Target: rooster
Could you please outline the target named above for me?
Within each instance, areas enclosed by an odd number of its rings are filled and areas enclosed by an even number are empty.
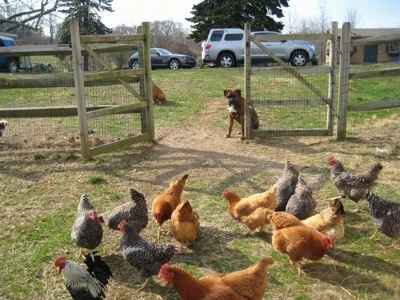
[[[130,192],[131,200],[121,205],[116,207],[109,211],[102,213],[99,217],[100,221],[103,221],[109,228],[114,230],[118,230],[118,224],[123,220],[127,221],[138,233],[147,226],[148,222],[148,210],[146,200],[143,194],[131,188]]]
[[[342,197],[347,197],[351,200],[356,203],[356,209],[352,212],[359,212],[358,202],[365,197],[366,190],[371,189],[377,179],[380,172],[383,168],[382,164],[378,162],[374,163],[366,173],[358,173],[350,172],[346,171],[343,165],[340,161],[336,159],[333,156],[328,158],[328,162],[331,168],[331,177],[334,185],[341,193]]]
[[[183,249],[183,245],[188,246],[196,240],[200,227],[199,216],[195,210],[192,207],[188,200],[185,200],[179,204],[174,211],[171,216],[170,230],[173,236],[181,245],[181,250]]]
[[[152,212],[159,226],[158,231],[158,240],[160,240],[161,231],[161,227],[163,223],[171,218],[172,213],[181,201],[181,196],[186,183],[186,181],[189,175],[185,173],[181,178],[177,180],[171,181],[168,188],[167,188],[160,194],[155,197],[152,203]]]
[[[376,230],[370,239],[375,242],[376,235],[378,231],[392,239],[392,247],[397,248],[395,241],[395,239],[400,237],[400,204],[390,200],[384,199],[373,193],[368,190],[366,192],[366,197],[368,204],[368,208],[369,212],[373,219]]]
[[[275,184],[277,187],[277,202],[276,206],[275,211],[285,211],[287,203],[290,198],[295,192],[296,185],[298,180],[299,172],[295,168],[290,162],[286,159],[284,168],[281,176],[277,180]]]
[[[263,212],[263,208],[275,209],[276,204],[277,200],[277,189],[276,185],[274,185],[264,192],[260,193],[253,194],[249,196],[242,198],[228,189],[223,190],[222,197],[228,201],[228,208],[230,215],[231,213],[232,218],[246,225],[250,230],[244,235],[248,235],[252,231],[258,228],[262,231],[264,225],[271,223]]]
[[[137,290],[140,291],[148,286],[150,276],[157,275],[162,265],[171,259],[175,252],[175,247],[169,243],[161,243],[144,239],[139,233],[135,231],[131,225],[124,220],[122,220],[118,226],[119,229],[122,234],[120,242],[120,246],[124,260],[130,264],[139,271],[140,275],[145,278],[145,283]]]
[[[75,262],[66,259],[62,256],[58,257],[54,262],[54,264],[58,269],[59,273],[62,273],[65,279],[67,289],[74,300],[79,300],[83,299],[88,300],[96,300],[105,298],[104,290],[109,281],[110,277],[112,277],[112,272],[108,265],[103,261],[99,255],[96,255],[96,252],[92,252],[85,256],[84,262],[87,267],[87,271],[80,265]]]
[[[300,175],[298,179],[295,190],[295,192],[289,199],[286,206],[286,212],[291,214],[295,216],[299,219],[302,220],[307,218],[313,214],[315,210],[316,206],[316,202],[312,196],[312,190],[306,183]]]
[[[320,259],[327,253],[328,249],[332,247],[333,243],[332,238],[328,235],[323,234],[316,230],[304,224],[294,216],[285,212],[277,212],[266,209],[268,215],[273,226],[272,244],[275,250],[282,253],[287,254],[291,263],[297,263],[298,274],[299,278],[303,272],[299,263],[304,258],[315,261]]]
[[[237,271],[224,275],[214,274],[206,275],[199,279],[194,278],[184,270],[178,267],[172,266],[168,264],[164,264],[161,268],[158,276],[168,283],[172,283],[181,300],[227,299],[232,300],[243,300],[247,299],[258,300],[262,300],[267,286],[267,267],[275,262],[270,256],[265,256],[256,264],[245,269]]]
[[[92,250],[96,248],[101,244],[103,235],[103,229],[99,219],[96,212],[91,204],[87,195],[82,195],[79,202],[75,221],[71,229],[71,238],[74,243],[80,248],[80,256],[84,256],[83,248]]]

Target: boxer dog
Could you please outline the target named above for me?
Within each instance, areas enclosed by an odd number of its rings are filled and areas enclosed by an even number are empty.
[[[231,88],[224,90],[224,96],[228,99],[229,121],[228,133],[226,135],[227,138],[231,136],[232,128],[235,119],[241,126],[241,131],[237,133],[241,135],[241,139],[245,139],[244,134],[244,126],[245,104],[245,99],[241,95],[241,91],[242,90],[238,89]],[[257,130],[259,127],[259,119],[257,113],[253,107],[249,106],[250,111],[252,128]]]
[[[162,90],[162,89],[153,82],[152,83],[152,91],[153,99],[154,103],[165,103],[167,101],[165,93]]]

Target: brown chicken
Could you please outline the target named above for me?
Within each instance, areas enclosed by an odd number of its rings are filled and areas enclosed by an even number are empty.
[[[286,159],[284,168],[281,176],[277,180],[275,184],[277,187],[277,202],[276,206],[275,211],[285,211],[287,203],[290,198],[295,192],[296,185],[298,180],[299,173],[296,169],[290,162]]]
[[[267,216],[263,212],[262,208],[266,208],[274,210],[276,205],[277,199],[277,188],[275,184],[271,188],[266,191],[261,193],[257,193],[244,198],[242,198],[236,194],[226,189],[223,191],[222,196],[224,198],[229,202],[228,209],[232,217],[236,220],[246,225],[249,229],[246,235],[252,231],[258,228],[262,230],[263,226],[270,223],[269,219],[265,217]]]
[[[103,213],[99,216],[100,221],[103,221],[109,228],[114,230],[118,230],[118,224],[123,220],[127,221],[138,233],[147,226],[148,222],[148,210],[146,200],[143,194],[131,188],[130,192],[131,200],[110,210]]]
[[[170,229],[173,236],[181,245],[181,251],[184,245],[188,246],[196,240],[200,227],[199,217],[196,211],[192,207],[188,200],[185,200],[179,204],[173,212],[171,216]]]
[[[181,201],[181,196],[186,183],[186,181],[189,175],[185,173],[181,178],[177,180],[171,181],[169,187],[162,192],[162,193],[155,197],[152,203],[152,212],[159,226],[158,233],[158,240],[160,239],[161,231],[161,227],[163,223],[171,218],[172,213]]]
[[[366,191],[370,189],[375,183],[377,179],[380,172],[383,168],[382,164],[378,162],[374,163],[369,170],[365,173],[360,173],[350,172],[346,171],[343,165],[340,161],[336,159],[333,156],[328,158],[328,162],[331,168],[331,177],[334,185],[339,191],[343,197],[346,197],[355,202],[357,208],[352,212],[359,212],[358,201],[365,198]]]
[[[271,210],[266,210],[273,226],[272,245],[277,251],[288,255],[290,262],[297,264],[298,272],[299,277],[303,272],[299,263],[304,258],[315,261],[321,259],[332,246],[333,244],[332,238],[328,235],[323,234],[316,230],[304,224],[294,216],[285,212],[275,212]]]
[[[298,180],[296,185],[295,192],[289,199],[286,206],[286,212],[291,214],[295,216],[301,220],[305,219],[315,213],[316,203],[312,196],[312,189],[309,187],[301,176],[298,176]]]
[[[244,300],[248,299],[255,300],[262,300],[265,292],[267,284],[267,267],[275,262],[270,256],[266,256],[256,264],[246,269],[233,272],[223,276],[216,274],[212,274],[204,276],[199,279],[193,277],[183,269],[165,264],[160,268],[159,276],[168,283],[172,283],[181,300]]]
[[[324,234],[331,236],[333,243],[333,250],[335,249],[334,246],[337,242],[344,237],[345,230],[344,225],[344,220],[345,212],[344,207],[341,201],[341,197],[335,197],[330,200],[329,207],[314,215],[302,221],[305,224],[315,229]],[[335,256],[335,250],[334,253]]]

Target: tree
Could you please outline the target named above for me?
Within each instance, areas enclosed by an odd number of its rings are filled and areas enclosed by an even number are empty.
[[[360,24],[361,26],[360,21],[361,19],[357,10],[351,7],[348,7],[347,10],[345,17],[345,21],[343,22],[351,22],[351,27],[353,28],[357,28]]]
[[[193,6],[191,13],[193,17],[185,19],[195,25],[191,26],[193,30],[189,37],[195,40],[196,43],[206,39],[210,28],[227,27],[235,27],[243,28],[245,23],[251,23],[252,30],[268,30],[281,31],[284,27],[283,23],[274,19],[274,17],[282,19],[283,15],[281,7],[288,7],[288,0],[253,0],[249,1],[239,0],[205,0]]]
[[[59,5],[60,9],[58,11],[67,15],[63,22],[61,34],[59,37],[59,42],[65,44],[70,43],[71,39],[70,35],[69,22],[72,18],[78,20],[80,33],[82,35],[98,34],[99,35],[111,33],[112,29],[105,26],[102,22],[98,12],[104,11],[113,12],[112,5],[112,0],[99,0],[95,1],[89,0],[59,0]],[[83,67],[86,72],[88,69],[88,56],[85,54]]]

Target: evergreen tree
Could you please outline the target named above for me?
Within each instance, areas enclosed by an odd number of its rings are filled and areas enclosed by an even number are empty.
[[[191,12],[193,17],[185,19],[195,25],[191,26],[193,30],[189,37],[195,40],[196,43],[206,39],[211,28],[225,28],[229,27],[240,28],[244,28],[244,23],[251,23],[252,30],[266,30],[281,31],[285,25],[281,22],[276,20],[272,17],[283,18],[282,7],[288,7],[288,0],[253,0],[249,1],[239,0],[205,0],[193,6]]]

